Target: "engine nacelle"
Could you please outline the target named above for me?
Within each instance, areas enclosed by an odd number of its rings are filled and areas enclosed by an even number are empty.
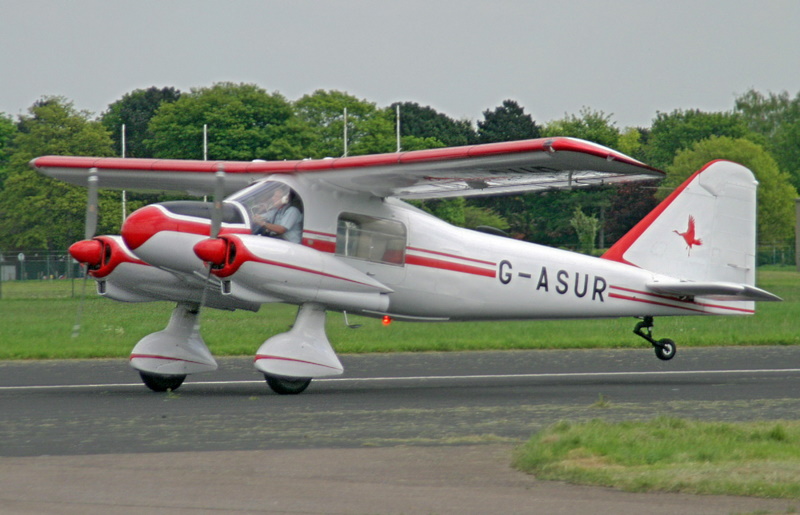
[[[198,303],[202,301],[205,275],[198,277],[181,277],[173,273],[150,265],[139,259],[128,249],[120,236],[98,236],[93,239],[79,242],[70,247],[70,252],[74,258],[87,266],[89,275],[96,279],[97,294],[119,301],[128,302],[141,302],[164,301]],[[260,305],[221,295],[219,288],[209,289],[206,299],[206,306],[222,309],[244,309],[257,312]]]
[[[186,202],[171,202],[150,205],[137,210],[128,217],[122,227],[122,238],[134,254],[146,262],[158,267],[190,274],[207,275],[205,266],[192,250],[196,243],[209,237],[211,225],[211,204],[202,202]],[[221,234],[235,233],[250,234],[250,228],[238,206],[231,204],[224,204]]]
[[[310,302],[321,304],[329,308],[353,311],[384,311],[388,310],[391,289],[360,271],[342,262],[334,256],[308,247],[278,239],[251,235],[224,235],[217,239],[200,242],[194,248],[200,259],[213,263],[212,273],[223,280],[223,293],[244,301],[259,302],[281,301],[299,304]]]

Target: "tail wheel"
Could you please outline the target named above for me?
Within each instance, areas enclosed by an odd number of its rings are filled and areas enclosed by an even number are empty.
[[[265,374],[265,378],[268,385],[275,393],[283,395],[294,395],[302,393],[307,388],[311,382],[312,378],[291,378],[275,376]]]
[[[162,375],[143,372],[140,372],[140,376],[144,384],[153,391],[160,392],[174,391],[180,387],[185,379],[187,375]]]
[[[668,361],[674,357],[676,353],[676,345],[674,341],[666,338],[658,341],[655,345],[655,353],[658,358],[664,361]]]

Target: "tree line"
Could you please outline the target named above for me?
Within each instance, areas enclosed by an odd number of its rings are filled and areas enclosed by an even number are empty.
[[[193,159],[204,158],[203,127],[207,126],[207,158],[214,160],[275,160],[332,157],[371,154],[397,151],[396,112],[400,111],[400,145],[403,151],[556,136],[578,137],[613,148],[667,172],[662,184],[642,183],[566,191],[485,198],[434,200],[419,203],[420,207],[455,224],[468,227],[491,225],[507,231],[513,237],[555,246],[606,247],[622,235],[683,180],[711,159],[730,159],[751,168],[759,181],[759,239],[762,244],[785,245],[794,241],[794,202],[800,182],[800,94],[747,92],[737,97],[730,111],[716,112],[682,109],[656,114],[650,127],[618,128],[611,115],[585,107],[578,113],[540,124],[513,99],[485,111],[477,122],[455,118],[414,102],[400,102],[384,107],[341,91],[319,90],[293,101],[253,84],[220,83],[183,92],[171,87],[138,89],[124,95],[99,116],[75,108],[72,102],[62,97],[43,97],[16,119],[0,113],[0,251],[27,249],[60,250],[82,237],[86,190],[41,176],[31,169],[27,162],[40,155],[120,156],[123,151],[123,124],[125,157]],[[120,192],[101,191],[99,233],[118,233],[122,216]],[[165,197],[128,192],[128,211]]]

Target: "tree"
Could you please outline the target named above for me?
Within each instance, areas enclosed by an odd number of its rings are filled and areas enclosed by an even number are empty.
[[[297,116],[313,136],[305,148],[305,157],[318,158],[342,156],[345,152],[344,137],[345,109],[347,109],[347,155],[360,155],[376,153],[393,152],[396,148],[394,112],[387,109],[382,111],[374,104],[340,91],[317,90],[313,93],[303,96],[294,103]]]
[[[647,148],[648,164],[663,169],[670,165],[678,151],[689,148],[697,142],[715,136],[726,136],[732,138],[752,138],[752,134],[741,116],[734,113],[715,112],[709,113],[698,110],[676,110],[668,114],[658,112],[652,126]]]
[[[111,137],[99,122],[89,120],[90,113],[76,110],[72,103],[61,97],[49,97],[35,103],[29,110],[29,115],[20,117],[9,165],[9,174],[4,189],[0,194],[0,246],[5,250],[29,248],[56,250],[64,249],[70,244],[83,237],[86,205],[86,189],[42,176],[31,169],[27,162],[40,155],[82,155],[109,156],[113,154]],[[115,233],[119,231],[121,216],[118,192],[100,191],[98,232]]]
[[[477,142],[477,134],[468,120],[454,120],[446,115],[438,112],[429,106],[423,107],[413,102],[404,102],[391,104],[391,110],[395,111],[398,106],[400,107],[401,130],[401,137],[434,138],[446,146],[460,146],[472,144]],[[407,149],[404,143],[403,149]]]
[[[736,99],[736,110],[743,118],[750,129],[765,138],[764,146],[773,156],[782,170],[790,174],[794,186],[800,189],[800,92],[792,99],[786,91],[776,94],[771,92],[766,96],[756,90],[751,90]]]
[[[3,188],[3,186],[7,173],[7,169],[11,153],[11,145],[17,130],[12,119],[4,114],[0,112],[0,192]]]
[[[153,157],[153,153],[145,144],[145,140],[153,138],[148,132],[148,124],[162,103],[176,102],[180,97],[180,92],[173,87],[158,88],[154,86],[147,89],[138,89],[126,94],[119,100],[109,105],[108,110],[101,116],[101,121],[112,136],[116,155],[122,155],[122,149],[121,126],[125,124],[125,157],[148,158]]]
[[[509,99],[503,101],[502,105],[492,110],[483,111],[484,120],[478,122],[478,143],[487,143],[520,140],[540,137],[540,127],[535,123],[530,115],[525,113],[523,108],[515,101]]]
[[[570,224],[577,234],[580,246],[580,252],[591,255],[595,248],[595,244],[600,223],[596,216],[586,215],[580,207],[576,207],[570,220]]]
[[[702,166],[715,159],[727,159],[741,164],[752,171],[759,183],[757,212],[758,220],[758,239],[763,244],[784,244],[792,240],[794,228],[796,190],[790,183],[788,174],[780,170],[776,162],[763,147],[749,140],[724,137],[713,137],[694,144],[690,149],[680,151],[672,164],[667,169],[667,177],[664,182],[665,189],[671,191]]]
[[[579,138],[590,141],[612,148],[618,148],[620,132],[611,119],[611,115],[607,115],[601,111],[594,111],[587,107],[583,107],[580,112],[580,116],[570,115],[562,119],[549,122],[542,131],[542,136],[548,137],[565,136]]]
[[[279,93],[269,93],[253,84],[235,84],[227,82],[214,84],[210,87],[192,89],[190,93],[183,93],[176,102],[162,103],[152,118],[148,127],[151,137],[145,139],[144,144],[153,151],[154,158],[203,159],[203,125],[208,125],[208,158],[215,160],[242,160],[265,159],[269,160],[295,158],[300,151],[290,121],[293,117],[292,105]]]
[[[795,99],[791,99],[788,92],[763,94],[752,89],[735,99],[735,111],[740,114],[750,130],[764,136],[768,139],[772,138],[783,124],[788,121],[786,117],[793,118],[799,114],[795,112],[800,102],[800,92]]]

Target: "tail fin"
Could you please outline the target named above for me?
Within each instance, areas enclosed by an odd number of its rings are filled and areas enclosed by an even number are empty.
[[[718,160],[708,164],[689,178],[604,254],[602,258],[621,262],[675,278],[676,282],[690,281],[708,286],[710,295],[722,286],[742,288],[739,297],[763,300],[777,300],[775,296],[753,287],[755,283],[756,227],[756,196],[757,182],[750,170],[736,163]],[[696,294],[703,295],[700,284],[694,284]]]

